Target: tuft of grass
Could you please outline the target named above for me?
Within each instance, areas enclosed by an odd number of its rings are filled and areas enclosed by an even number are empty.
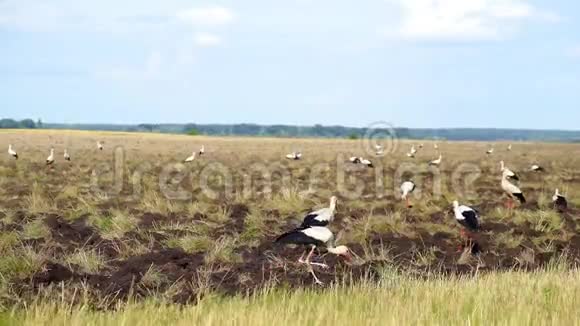
[[[106,266],[106,263],[103,256],[96,251],[82,248],[77,250],[72,254],[65,258],[66,263],[70,265],[78,266],[82,272],[89,274],[97,274],[102,268]]]
[[[0,233],[0,252],[4,253],[15,248],[20,242],[19,238],[20,239],[19,235],[15,232],[7,232],[5,233]]]
[[[187,235],[180,238],[171,238],[165,241],[165,246],[172,248],[180,248],[187,252],[192,254],[197,253],[206,252],[215,245],[215,240],[207,235]]]
[[[138,222],[136,218],[126,212],[119,210],[114,210],[110,213],[111,215],[104,225],[105,230],[102,230],[101,236],[106,239],[122,238],[124,234],[135,229],[136,229]]]
[[[25,204],[27,208],[27,211],[33,214],[37,214],[50,212],[56,210],[56,205],[54,201],[47,195],[45,191],[42,187],[38,182],[34,182],[32,188],[31,192],[25,199]]]
[[[21,234],[22,238],[26,240],[33,239],[37,239],[48,238],[50,235],[50,231],[42,219],[36,219],[24,225],[23,230]]]
[[[157,266],[151,265],[144,275],[142,276],[140,284],[149,288],[157,288],[161,286],[166,283],[167,283],[168,279]]]
[[[24,279],[31,276],[40,270],[44,261],[44,256],[31,247],[25,246],[15,247],[2,252],[0,256],[0,284],[3,285],[13,280],[20,279]]]
[[[237,263],[241,261],[240,257],[235,254],[237,240],[230,237],[223,237],[218,239],[206,254],[205,261],[207,264],[211,264],[219,262],[224,263]]]
[[[244,230],[240,237],[240,241],[247,244],[251,246],[257,246],[262,239],[266,236],[266,232],[268,229],[266,222],[265,217],[257,211],[252,211],[246,217],[244,223]]]
[[[518,247],[522,244],[524,240],[524,236],[522,235],[514,236],[513,234],[509,233],[500,233],[495,236],[495,240],[498,245],[498,247],[503,248],[513,249]]]

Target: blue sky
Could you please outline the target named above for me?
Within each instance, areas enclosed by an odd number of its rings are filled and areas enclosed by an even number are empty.
[[[309,125],[313,124],[363,126],[380,120],[411,127],[491,127],[580,129],[580,2],[573,0],[532,1],[528,0],[298,0],[275,1],[106,0],[0,0],[0,117],[39,118],[49,122],[112,123],[167,122],[293,124]]]

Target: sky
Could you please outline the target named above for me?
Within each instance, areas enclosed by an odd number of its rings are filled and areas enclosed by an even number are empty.
[[[580,2],[576,0],[289,0],[282,1],[254,0],[195,1],[188,0],[0,0],[0,117],[41,119],[48,122],[83,123],[237,123],[366,126],[380,120],[399,126],[430,128],[447,127],[482,127],[580,130]]]

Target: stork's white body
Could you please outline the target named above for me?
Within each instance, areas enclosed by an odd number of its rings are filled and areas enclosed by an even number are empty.
[[[433,160],[429,162],[429,165],[432,166],[439,166],[442,162],[442,155],[440,154],[438,159]]]
[[[187,157],[184,161],[185,163],[189,163],[194,161],[196,156],[196,152],[193,152],[191,156]]]
[[[50,164],[54,163],[54,149],[51,149],[50,151],[50,155],[47,157],[46,162],[47,165],[52,165]]]
[[[11,156],[17,159],[18,159],[18,155],[16,151],[13,148],[11,144],[9,144],[8,153]]]

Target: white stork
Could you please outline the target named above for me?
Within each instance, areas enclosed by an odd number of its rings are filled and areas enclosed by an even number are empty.
[[[98,150],[101,150],[102,152],[104,145],[103,147],[103,143],[101,141],[97,141],[97,146]]]
[[[334,243],[334,235],[327,227],[316,226],[312,227],[304,228],[299,228],[282,235],[276,239],[276,243],[283,244],[291,244],[304,246],[312,248],[304,261],[305,251],[301,256],[298,261],[301,264],[306,264],[316,283],[316,284],[323,285],[314,272],[312,266],[319,266],[323,268],[329,268],[326,264],[314,263],[310,261],[317,247],[325,247],[329,253],[344,257],[347,261],[352,261],[352,256],[348,247],[344,246],[340,246],[336,247]]]
[[[196,157],[196,152],[194,151],[191,156],[187,157],[184,161],[184,163],[189,163],[194,161]]]
[[[384,149],[382,145],[377,145],[379,144],[375,145],[375,150],[376,150],[375,152],[376,156],[383,156],[384,154]]]
[[[46,161],[46,165],[51,165],[53,164],[55,159],[54,156],[54,149],[52,148],[51,147],[50,154],[47,158]]]
[[[567,199],[561,194],[560,193],[558,188],[557,190],[556,188],[555,193],[552,199],[553,204],[556,209],[562,212],[567,210],[568,204]]]
[[[439,154],[439,158],[431,161],[427,164],[430,166],[439,166],[442,162],[442,154]]]
[[[489,148],[486,152],[487,155],[492,155],[494,152],[494,148],[493,146]]]
[[[201,156],[205,154],[205,147],[206,146],[202,145],[199,151],[199,155]]]
[[[299,152],[295,152],[291,153],[287,155],[286,156],[287,159],[294,160],[300,160],[302,156],[303,155]]]
[[[400,189],[402,194],[401,198],[406,201],[406,203],[407,207],[411,208],[412,206],[410,202],[409,195],[414,192],[415,188],[416,190],[416,185],[411,181],[406,181],[401,185]]]
[[[301,223],[301,228],[304,228],[316,226],[328,226],[328,224],[334,220],[335,213],[338,200],[336,196],[332,196],[330,199],[330,203],[329,207],[324,208],[308,213],[305,217],[302,224]]]
[[[417,150],[413,144],[410,150],[407,154],[408,157],[410,158],[414,158],[416,156],[417,152]]]
[[[501,172],[506,174],[508,178],[519,181],[519,176],[514,172],[505,166],[505,164],[503,160],[501,161],[500,162],[500,170]]]
[[[354,156],[349,158],[349,161],[354,164],[360,164],[361,162],[361,158],[359,157]]]
[[[541,166],[537,164],[533,164],[530,168],[531,171],[534,172],[545,172],[545,169]]]
[[[513,199],[517,198],[521,204],[525,204],[526,200],[520,188],[510,182],[509,179],[511,175],[509,170],[505,169],[502,176],[501,186],[504,192],[507,194],[509,199],[507,204],[508,208],[513,209],[514,206]]]
[[[419,146],[419,149],[423,149],[424,145],[422,142]]]
[[[434,143],[434,149],[437,150],[439,149],[439,147],[437,143]]]
[[[368,159],[360,158],[360,163],[370,168],[374,168],[374,167],[373,163],[369,160]]]
[[[456,199],[453,203],[453,206],[455,218],[458,223],[463,226],[460,232],[462,238],[464,238],[468,243],[472,241],[472,232],[478,232],[480,228],[480,222],[479,213],[474,209],[470,207],[464,205],[460,205]],[[461,246],[459,250],[464,250]]]
[[[512,151],[512,146],[510,143],[507,148],[507,151]]]
[[[66,161],[71,161],[71,157],[67,150],[67,149],[64,150],[64,154],[63,156]]]
[[[470,207],[463,205],[459,205],[459,203],[456,199],[453,203],[454,212],[456,220],[460,224],[465,228],[463,234],[461,235],[465,235],[465,230],[472,232],[476,232],[479,231],[480,225],[480,218],[478,212],[474,209]]]
[[[11,144],[9,144],[8,153],[9,155],[13,157],[17,160],[18,158],[18,154],[13,148]]]

